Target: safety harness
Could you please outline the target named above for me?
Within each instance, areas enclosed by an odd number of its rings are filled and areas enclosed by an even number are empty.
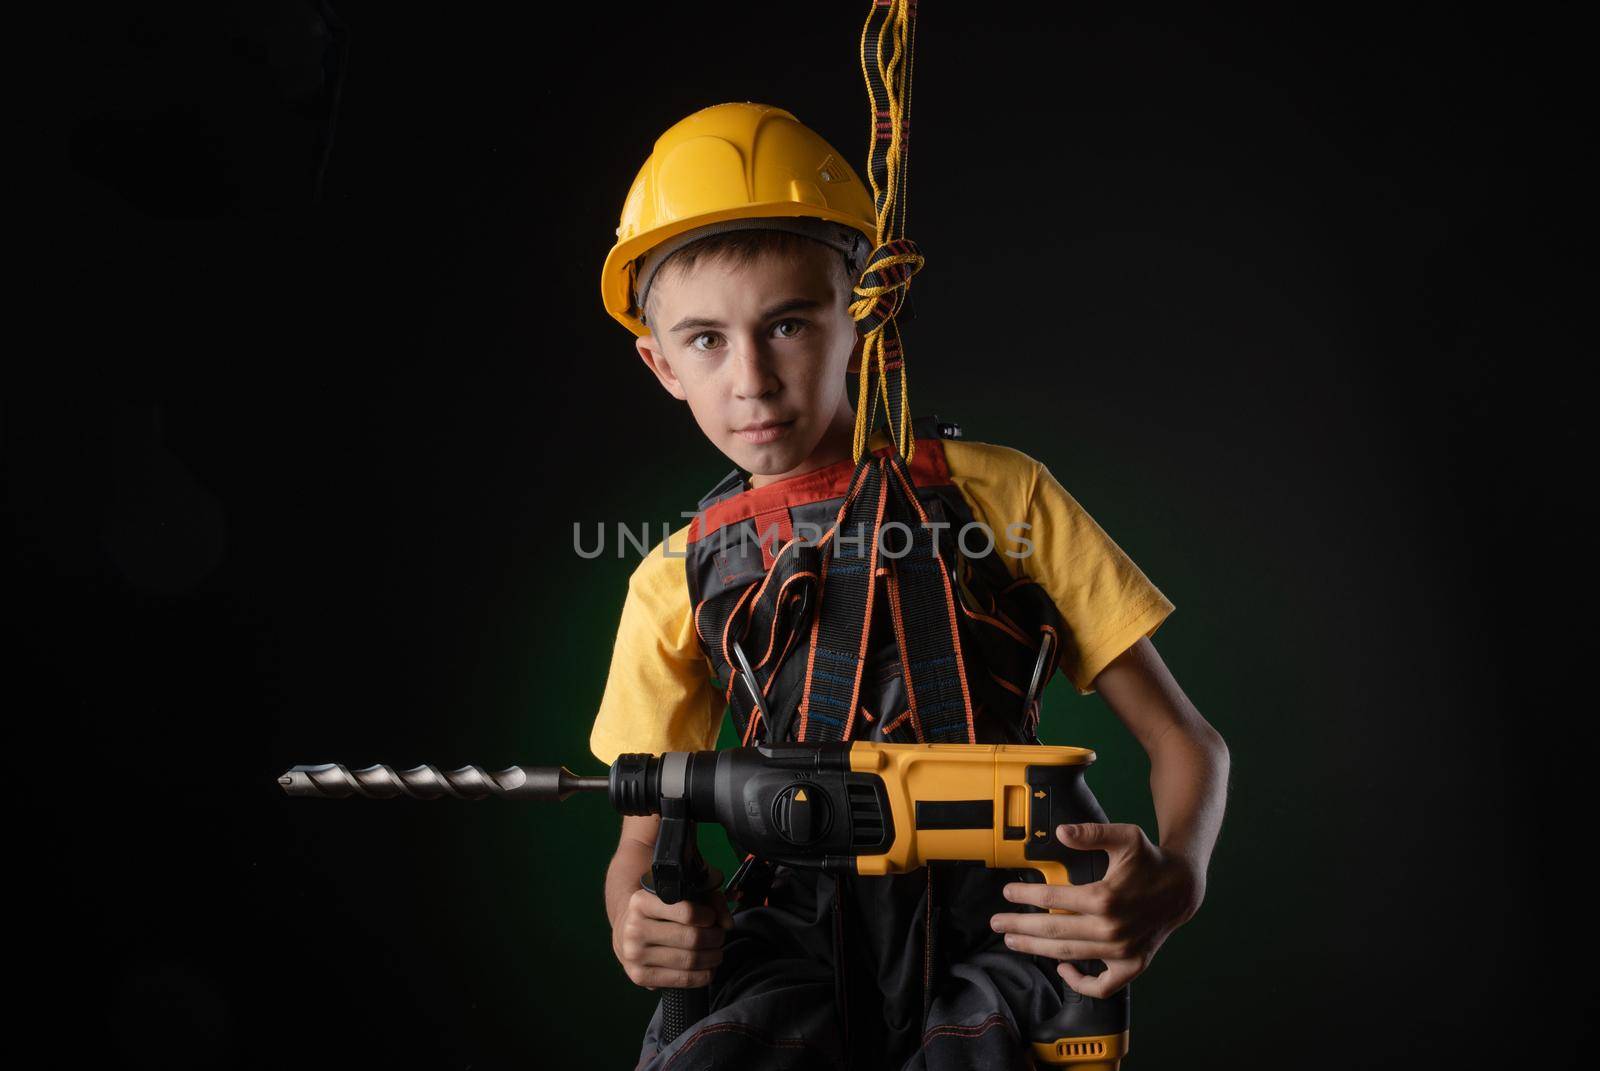
[[[736,468],[703,497],[688,532],[685,559],[695,632],[721,688],[741,744],[866,739],[890,742],[1038,743],[1039,695],[1060,663],[1064,625],[1053,601],[1029,576],[1013,577],[1000,555],[1015,549],[1005,534],[978,520],[950,476],[942,442],[960,438],[960,426],[933,416],[912,422],[920,449],[908,465],[891,444],[862,457],[750,490]]]

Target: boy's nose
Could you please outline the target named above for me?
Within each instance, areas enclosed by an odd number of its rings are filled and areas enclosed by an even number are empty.
[[[734,358],[735,392],[741,398],[757,398],[769,395],[782,385],[776,374],[770,356],[763,352],[760,346],[744,346],[736,353]]]

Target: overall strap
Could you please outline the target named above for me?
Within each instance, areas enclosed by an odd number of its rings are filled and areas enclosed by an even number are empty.
[[[697,509],[702,512],[715,503],[734,496],[742,492],[744,488],[745,476],[742,469],[736,468],[726,475],[705,495],[700,498],[697,504]]]

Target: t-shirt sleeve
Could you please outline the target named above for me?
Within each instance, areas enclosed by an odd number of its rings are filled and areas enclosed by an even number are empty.
[[[590,735],[590,749],[597,758],[609,765],[620,754],[714,749],[725,705],[721,694],[710,682],[710,669],[694,633],[683,551],[686,527],[656,546],[631,575],[620,619],[604,693]],[[669,545],[674,555],[662,554]]]
[[[1037,580],[1055,602],[1071,633],[1063,638],[1062,669],[1082,695],[1093,692],[1092,682],[1107,665],[1143,637],[1152,636],[1175,607],[1042,464],[1032,460],[1034,473],[1025,508],[1029,528],[1024,534],[1033,544],[1028,556],[1017,560],[1022,572]],[[1028,548],[1003,544],[1006,548],[1022,554]]]

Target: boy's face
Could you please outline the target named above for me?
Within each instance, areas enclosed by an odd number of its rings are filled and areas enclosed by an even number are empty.
[[[672,396],[687,402],[702,432],[729,458],[752,474],[753,486],[808,468],[814,455],[831,462],[842,445],[847,458],[855,419],[846,388],[846,372],[857,368],[861,343],[832,259],[839,255],[818,243],[798,256],[765,255],[747,267],[732,267],[722,258],[705,258],[652,284],[650,299],[654,333],[635,341],[640,355]],[[751,427],[775,422],[780,425],[763,431]]]

